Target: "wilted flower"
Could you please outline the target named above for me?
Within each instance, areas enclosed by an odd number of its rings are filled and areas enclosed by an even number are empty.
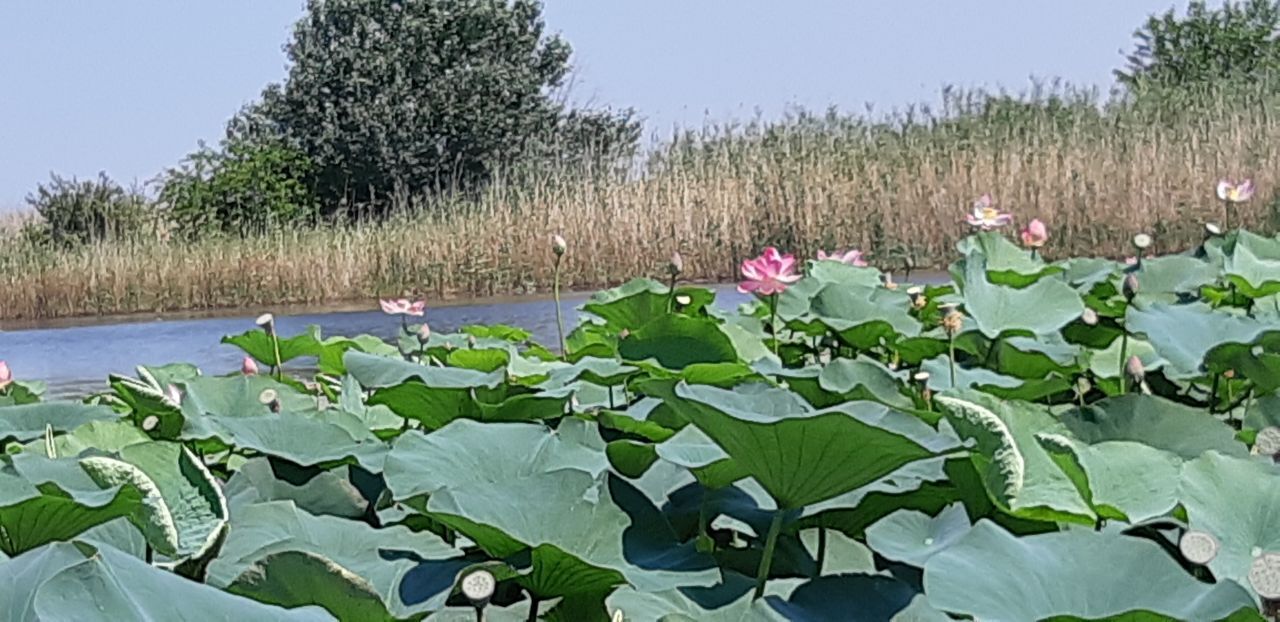
[[[951,336],[957,335],[962,330],[964,317],[958,310],[952,310],[941,319],[941,324],[946,333]]]
[[[379,303],[383,312],[390,315],[400,315],[420,317],[425,314],[425,301],[420,300],[415,301],[405,298],[399,299],[380,299]]]
[[[822,250],[817,251],[817,258],[820,262],[824,260],[837,261],[849,265],[863,267],[868,265],[863,256],[862,251],[855,249],[844,251],[837,250],[829,254]]]
[[[983,194],[973,205],[972,212],[966,218],[968,224],[986,231],[1009,224],[1012,220],[1011,214],[1001,212],[994,207],[994,202],[989,194]]]
[[[919,310],[925,307],[928,303],[928,299],[924,294],[924,289],[919,286],[911,286],[906,292],[910,298],[913,309]]]
[[[259,371],[256,361],[251,357],[245,356],[242,361],[241,371],[243,375],[248,376],[256,375]]]
[[[553,253],[558,257],[563,255],[567,249],[567,244],[564,238],[558,234],[554,234],[551,239]]]
[[[683,272],[684,264],[683,259],[680,253],[676,251],[670,257],[668,265],[668,273],[673,277],[677,276]]]
[[[0,360],[0,389],[3,389],[12,383],[13,379],[11,370],[6,361]]]
[[[896,290],[898,288],[898,284],[893,281],[891,273],[884,272],[881,277],[882,284],[888,289],[892,290]]]
[[[1047,229],[1043,222],[1038,219],[1034,219],[1020,231],[1020,235],[1023,245],[1029,248],[1037,248],[1041,247],[1047,242],[1048,238]]]
[[[791,254],[782,255],[775,247],[767,247],[760,257],[743,261],[740,269],[744,280],[739,284],[738,289],[741,293],[755,293],[766,296],[781,293],[790,285],[801,279],[801,275],[794,273],[795,259]]]
[[[1222,200],[1227,202],[1236,203],[1248,201],[1253,195],[1255,191],[1254,185],[1251,179],[1245,179],[1237,183],[1229,179],[1221,179],[1217,185],[1217,196]]]

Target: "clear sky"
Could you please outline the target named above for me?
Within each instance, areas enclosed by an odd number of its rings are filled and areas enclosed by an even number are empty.
[[[935,98],[943,85],[1025,88],[1031,77],[1059,77],[1078,84],[1111,85],[1111,71],[1121,64],[1133,31],[1148,14],[1187,4],[1181,0],[545,0],[548,28],[561,33],[575,46],[575,100],[636,108],[648,121],[650,130],[664,133],[674,125],[778,115],[792,105],[860,111],[869,103],[881,111]],[[200,139],[216,141],[227,118],[286,71],[282,45],[303,8],[302,0],[7,0],[0,3],[0,209],[21,205],[26,193],[53,172],[84,177],[104,171],[122,182],[147,181],[191,151]]]

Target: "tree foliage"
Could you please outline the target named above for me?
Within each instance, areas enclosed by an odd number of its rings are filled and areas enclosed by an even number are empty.
[[[1221,8],[1211,8],[1202,0],[1190,2],[1185,16],[1178,16],[1172,9],[1160,15],[1153,15],[1134,33],[1135,48],[1127,58],[1126,68],[1116,72],[1118,82],[1132,90],[1150,86],[1182,86],[1217,82],[1227,79],[1262,79],[1270,76],[1280,65],[1280,2],[1269,0],[1228,1]]]
[[[140,190],[126,188],[111,179],[103,172],[95,180],[81,180],[53,175],[47,184],[39,184],[36,190],[25,199],[29,205],[42,219],[27,226],[24,234],[33,242],[68,247],[117,240],[134,240],[149,230],[153,231],[156,224],[149,202]]]

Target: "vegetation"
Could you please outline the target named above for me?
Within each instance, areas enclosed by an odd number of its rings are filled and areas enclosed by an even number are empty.
[[[1046,263],[1059,231],[1028,225],[1022,249],[993,229],[964,238],[948,284],[908,288],[849,253],[805,264],[772,248],[741,265],[742,287],[759,298],[735,313],[715,308],[713,291],[681,284],[683,260],[672,258],[669,285],[643,278],[593,296],[558,355],[511,326],[474,326],[446,335],[417,325],[424,306],[411,300],[382,301],[403,329],[394,344],[367,336],[278,335],[269,314],[252,329],[223,339],[247,354],[241,372],[214,377],[185,364],[138,368],[136,377],[112,376],[107,390],[82,402],[41,402],[39,387],[0,364],[0,565],[9,604],[54,620],[182,619],[197,608],[204,617],[258,619],[751,620],[907,619],[1263,620],[1280,603],[1280,494],[1280,239],[1240,231],[1212,236],[1185,253],[1144,258],[1151,241],[1136,235],[1134,262],[1079,257]],[[538,252],[544,265],[594,250],[572,238]],[[1010,219],[985,202],[968,218],[976,228],[995,229]],[[306,381],[281,372],[305,361],[319,373]],[[1246,184],[1223,186],[1223,200],[1248,200]]]
[[[80,180],[52,175],[50,183],[39,185],[34,193],[27,197],[28,206],[39,216],[39,220],[27,223],[21,230],[24,242],[30,245],[63,249],[104,242],[137,241],[154,237],[159,230],[159,220],[145,195],[138,189],[126,189],[110,179],[103,173],[95,180]]]
[[[1209,8],[1204,0],[1194,0],[1189,5],[1185,16],[1178,16],[1172,8],[1162,15],[1153,15],[1135,34],[1135,49],[1128,57],[1127,68],[1116,73],[1119,81],[1129,89],[1139,91],[1151,85],[1169,86],[1214,83],[1230,80],[1258,80],[1274,78],[1280,66],[1280,1],[1268,0],[1227,1],[1221,7]]]

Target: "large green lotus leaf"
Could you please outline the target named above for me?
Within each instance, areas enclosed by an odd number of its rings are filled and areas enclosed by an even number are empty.
[[[898,376],[878,362],[865,357],[855,359],[839,358],[822,367],[818,377],[819,387],[828,392],[856,399],[870,399],[883,403],[908,408],[913,406],[910,399],[902,394],[902,385]]]
[[[650,279],[635,279],[618,287],[596,293],[583,305],[583,310],[600,318],[615,332],[626,329],[634,331],[655,319],[670,314],[668,307],[670,292],[667,285]],[[682,308],[682,313],[694,315],[714,301],[715,293],[705,288],[689,287],[678,287],[675,294],[690,297],[690,303]]]
[[[103,452],[117,452],[125,446],[152,441],[150,437],[137,427],[128,421],[93,421],[76,428],[69,433],[53,437],[54,457],[73,457],[91,449]],[[45,452],[45,438],[34,440],[27,444],[27,451]]]
[[[380,338],[370,335],[359,335],[351,338],[343,337],[331,337],[321,342],[317,361],[318,372],[329,376],[340,377],[347,374],[344,357],[347,352],[353,350],[375,355],[392,357],[399,356],[399,350],[394,346],[385,342]],[[401,335],[402,339],[409,338],[414,340],[414,349],[418,347],[415,334],[411,335]]]
[[[110,547],[96,547],[82,543],[56,543],[0,564],[0,602],[4,602],[12,620],[74,620],[78,622],[118,622],[126,620],[278,620],[321,621],[334,619],[321,609],[311,607],[289,610],[263,604],[224,592],[152,566],[146,562]]]
[[[456,419],[480,419],[481,409],[472,388],[435,388],[416,382],[406,382],[397,385],[379,389],[368,399],[368,406],[386,408],[401,418],[418,421],[428,430],[437,429]]]
[[[1070,284],[1083,294],[1090,292],[1097,286],[1108,281],[1115,273],[1117,269],[1117,263],[1111,260],[1102,258],[1079,257],[1065,260],[1055,264],[1063,269],[1063,278]]]
[[[1216,347],[1230,343],[1251,344],[1266,332],[1278,330],[1280,326],[1261,322],[1252,318],[1215,311],[1206,304],[1197,302],[1183,305],[1155,303],[1143,308],[1130,307],[1126,319],[1126,326],[1134,334],[1143,335],[1161,357],[1169,363],[1163,372],[1172,379],[1190,379],[1204,375],[1203,364],[1208,353]]]
[[[416,379],[427,387],[439,389],[473,389],[498,387],[504,380],[504,370],[497,370],[487,373],[468,369],[425,366],[399,359],[351,351],[343,359],[348,371],[366,389],[389,387],[399,385],[412,378]]]
[[[261,363],[271,365],[275,364],[275,348],[272,338],[263,329],[255,329],[236,335],[225,335],[220,342],[237,346],[247,354]],[[296,336],[278,338],[280,362],[288,362],[301,357],[316,357],[320,355],[321,345],[319,326],[309,326],[305,332]]]
[[[759,482],[783,509],[797,509],[864,486],[910,462],[931,457],[951,447],[949,440],[939,435],[923,421],[872,402],[851,402],[825,411],[812,411],[790,391],[747,385],[734,391],[705,386],[680,384],[668,403],[709,436],[742,468]]]
[[[686,588],[658,591],[642,591],[626,585],[616,590],[606,600],[607,609],[612,612],[621,612],[625,620],[650,620],[664,622],[781,622],[788,620],[766,601],[753,599],[751,595],[752,583],[750,579],[738,574],[726,574],[726,582],[709,588]]]
[[[933,515],[960,498],[958,491],[948,482],[944,467],[945,459],[937,458],[910,463],[872,483],[826,501],[807,506],[802,513],[799,525],[805,527],[825,527],[837,530],[851,537],[862,537],[866,528],[892,513],[904,509],[916,510]]]
[[[841,339],[858,348],[868,348],[878,345],[881,340],[895,341],[900,338],[919,336],[923,327],[909,312],[911,308],[910,298],[906,293],[879,286],[873,287],[832,284],[826,286],[815,295],[811,302],[810,312],[823,324],[840,335]]]
[[[1017,517],[1036,520],[1065,521],[1093,524],[1094,514],[1069,476],[1061,470],[1036,439],[1038,433],[1062,434],[1067,431],[1045,408],[1024,402],[1005,401],[969,389],[935,399],[960,437],[975,442],[970,457],[991,499],[1001,508]]]
[[[1181,500],[1186,512],[1189,528],[1210,533],[1220,542],[1220,550],[1208,565],[1218,579],[1228,579],[1252,590],[1248,576],[1253,559],[1262,552],[1280,552],[1280,466],[1247,458],[1232,457],[1211,452],[1185,465],[1182,476]]]
[[[394,498],[401,501],[449,488],[480,487],[514,477],[525,477],[538,473],[560,469],[578,469],[595,476],[608,468],[603,442],[587,422],[566,419],[556,431],[542,425],[518,423],[485,423],[469,420],[458,420],[430,434],[411,430],[398,438],[387,457],[384,475]]]
[[[1063,617],[1088,620],[1135,620],[1142,619],[1219,620],[1254,604],[1248,593],[1233,583],[1203,584],[1182,569],[1159,545],[1149,540],[1083,529],[1020,537],[1011,534],[983,519],[957,542],[932,556],[924,567],[924,587],[930,604],[939,610],[983,620],[1027,621]],[[1117,578],[1141,577],[1141,587],[1136,590],[1133,582]]]
[[[365,403],[363,389],[352,375],[344,375],[337,406],[344,412],[354,416],[363,423],[365,428],[373,432],[380,437],[394,436],[403,426],[404,420],[389,408],[382,405],[370,405]]]
[[[52,427],[54,432],[67,432],[92,421],[109,421],[119,419],[118,415],[106,406],[88,405],[80,403],[55,401],[8,406],[0,406],[0,448],[9,441],[25,442],[45,436],[46,427]]]
[[[274,501],[240,508],[233,518],[234,524],[219,554],[208,566],[208,583],[250,595],[261,601],[291,607],[309,604],[321,604],[339,619],[371,619],[355,616],[372,606],[367,597],[370,588],[378,598],[376,603],[385,609],[382,617],[404,618],[443,606],[457,573],[468,564],[460,559],[462,553],[433,534],[396,526],[377,529],[362,522],[327,516],[314,516],[297,508],[291,501]],[[358,595],[347,605],[346,599],[290,588],[297,583],[334,586]],[[309,558],[291,557],[279,558],[282,553],[304,553]]]
[[[767,595],[764,600],[786,620],[794,622],[821,622],[835,620],[854,622],[875,622],[901,620],[896,616],[907,610],[919,593],[916,588],[894,577],[868,574],[840,574],[813,578],[797,586],[786,598],[776,595]],[[918,604],[917,613],[928,605]]]
[[[668,522],[641,492],[615,475],[596,475],[574,468],[561,468],[524,475],[521,467],[494,481],[451,486],[432,494],[425,507],[430,514],[463,533],[492,555],[508,557],[527,549],[530,554],[529,568],[516,581],[540,598],[597,593],[626,582],[644,590],[660,590],[683,586],[713,585],[720,575],[712,559],[696,552],[691,544],[679,544]]]
[[[969,531],[971,525],[963,504],[952,504],[935,516],[912,510],[901,510],[890,515],[867,528],[866,537],[868,546],[885,558],[923,568],[930,557],[957,541]]]
[[[1185,460],[1193,459],[1208,451],[1216,451],[1229,455],[1242,456],[1247,454],[1247,450],[1235,437],[1233,431],[1202,410],[1186,406],[1158,396],[1142,395],[1127,395],[1106,399],[1082,408],[1070,410],[1061,416],[1061,421],[1074,437],[1086,443],[1094,444],[1106,441],[1128,441],[1144,444],[1173,454]]]
[[[727,363],[739,361],[739,356],[732,341],[715,320],[704,318],[696,318],[675,314],[666,314],[631,332],[619,345],[619,353],[624,360],[633,361],[653,360],[664,368],[678,370],[694,364],[705,363]]]
[[[1280,240],[1262,237],[1241,229],[1238,235],[1232,251],[1225,259],[1223,270],[1228,279],[1245,295],[1254,298],[1266,296],[1280,292]]]
[[[1083,312],[1084,306],[1079,294],[1060,278],[1054,277],[1041,278],[1033,284],[1021,289],[993,283],[989,280],[981,256],[971,256],[967,261],[963,292],[964,308],[984,336],[994,339],[1010,332],[1043,335],[1056,332]]]
[[[365,515],[369,503],[346,475],[349,467],[321,472],[300,485],[276,477],[268,458],[253,458],[244,463],[227,482],[224,493],[232,515],[245,506],[272,501],[292,501],[301,509],[315,515],[329,515],[358,520]]]
[[[1280,394],[1270,393],[1257,398],[1248,405],[1242,427],[1247,430],[1258,431],[1273,426],[1280,426]]]
[[[352,415],[339,411],[327,411],[321,415],[309,416],[287,413],[240,417],[206,418],[201,430],[189,430],[182,436],[187,439],[202,439],[215,438],[227,445],[243,450],[252,450],[262,454],[282,458],[302,466],[324,465],[330,466],[342,463],[355,463],[374,473],[380,473],[387,453],[387,446],[373,434],[359,426],[359,421]]]
[[[147,493],[144,503],[131,517],[157,552],[174,558],[201,558],[210,549],[227,522],[228,515],[226,503],[220,485],[200,459],[179,443],[150,442],[126,446],[118,452],[118,459],[102,456],[92,456],[81,459],[81,466],[97,482],[104,487],[131,485]]]
[[[1160,302],[1169,303],[1174,302],[1184,296],[1196,294],[1202,286],[1216,282],[1219,276],[1219,267],[1213,263],[1197,258],[1185,255],[1172,255],[1157,258],[1145,259],[1140,267],[1115,276],[1113,281],[1116,291],[1121,291],[1124,274],[1133,274],[1139,285],[1136,303],[1141,304]]]
[[[663,460],[689,470],[703,486],[714,489],[722,488],[747,476],[746,470],[736,462],[717,444],[700,429],[696,426],[685,426],[669,438],[655,446],[656,455]]]
[[[1127,441],[1106,441],[1090,445],[1060,435],[1043,434],[1038,437],[1042,445],[1058,462],[1060,466],[1075,482],[1082,495],[1099,516],[1135,524],[1168,514],[1178,504],[1178,489],[1183,460],[1175,454],[1140,443]]]
[[[188,426],[200,427],[204,418],[228,418],[261,416],[271,414],[270,408],[260,400],[264,391],[274,391],[283,410],[297,412],[318,410],[318,406],[314,396],[304,395],[288,385],[278,382],[266,375],[238,376],[216,377],[204,376],[190,380],[183,385],[184,391],[181,407]]]
[[[991,282],[1016,287],[1025,287],[1037,281],[1043,276],[1063,271],[1063,267],[1047,264],[1041,259],[1033,256],[1031,252],[1016,245],[1003,235],[997,232],[981,232],[965,238],[958,243],[956,249],[966,259],[962,259],[952,268],[953,274],[967,275],[967,264],[971,261],[970,257],[980,258],[983,262],[988,278]]]
[[[1054,374],[1072,376],[1083,368],[1086,361],[1085,349],[1078,345],[1069,343],[1058,332],[1033,337],[1021,336],[1006,337],[994,342],[996,349],[996,371],[1011,376],[1028,380],[1038,380]],[[964,340],[967,335],[961,335],[960,340]]]
[[[0,524],[3,528],[0,538],[0,551],[11,557],[53,541],[70,539],[90,528],[129,515],[142,504],[143,493],[130,485],[104,490],[85,473],[75,459],[52,460],[29,452],[15,455],[6,463],[0,461]]]
[[[941,356],[921,362],[921,370],[929,374],[927,382],[930,389],[936,392],[947,391],[956,388],[973,388],[1006,399],[1015,399],[1033,401],[1069,390],[1071,386],[1070,382],[1060,376],[1036,379],[1025,379],[1013,377],[980,367],[967,368],[957,364],[955,368],[956,386],[952,387],[950,360],[948,356]]]

